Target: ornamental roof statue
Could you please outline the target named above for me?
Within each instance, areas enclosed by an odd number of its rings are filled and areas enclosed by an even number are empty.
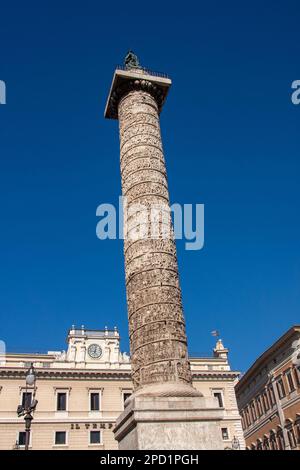
[[[140,66],[139,61],[137,56],[133,51],[129,50],[126,55],[125,57],[124,64],[126,69],[137,68],[141,67]]]

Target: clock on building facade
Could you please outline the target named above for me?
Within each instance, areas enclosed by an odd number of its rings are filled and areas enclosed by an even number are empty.
[[[92,358],[97,359],[101,357],[102,353],[102,349],[100,345],[98,344],[90,344],[88,348],[88,355]]]

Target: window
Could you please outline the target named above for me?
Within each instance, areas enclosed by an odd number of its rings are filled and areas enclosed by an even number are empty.
[[[276,440],[276,436],[273,431],[272,433],[271,431],[270,436],[270,441],[271,449],[274,450],[278,450],[278,448]]]
[[[288,437],[291,448],[295,448],[297,444],[296,443],[295,435],[293,429],[290,429],[286,432],[288,433]]]
[[[263,450],[263,447],[261,439],[258,439],[257,441],[256,450]]]
[[[270,446],[268,437],[266,435],[263,442],[263,446],[264,450],[270,450]]]
[[[279,378],[277,381],[277,388],[279,396],[280,399],[284,398],[286,395],[284,384],[282,378]]]
[[[228,428],[221,428],[222,435],[222,439],[225,440],[229,440]]]
[[[245,430],[246,428],[245,412],[243,410],[241,413],[242,429]]]
[[[90,444],[101,444],[101,432],[99,431],[90,431]]]
[[[66,402],[67,394],[64,392],[60,392],[58,393],[57,394],[57,411],[66,411]]]
[[[123,395],[123,402],[124,404],[127,399],[128,398],[133,394],[130,392],[124,392]]]
[[[253,401],[251,404],[251,411],[253,420],[256,421],[257,419],[257,417],[255,405]]]
[[[93,411],[99,411],[100,409],[100,402],[99,393],[93,392],[91,393],[90,394],[90,410]]]
[[[294,376],[296,383],[299,388],[300,384],[300,380],[299,375],[300,374],[299,369],[297,371],[297,368],[294,368]]]
[[[65,445],[66,443],[66,432],[64,431],[56,431],[55,434],[55,445]]]
[[[268,397],[266,390],[263,394],[263,402],[265,411],[268,411],[270,409]]]
[[[19,431],[18,438],[18,445],[21,446],[25,446],[26,440],[26,432],[24,431],[20,432]]]
[[[280,428],[277,432],[277,436],[278,450],[283,450],[285,446],[284,442],[283,433],[283,432]]]
[[[218,402],[218,405],[221,409],[223,406],[223,400],[222,393],[220,392],[215,392],[214,391],[213,396],[217,398]]]
[[[300,443],[300,423],[297,423],[296,426],[297,442],[299,445]]]
[[[122,389],[121,394],[122,395],[121,398],[122,401],[121,404],[123,408],[124,410],[125,408],[125,403],[128,398],[132,395],[132,390],[130,389]]]
[[[291,372],[290,370],[286,372],[286,377],[288,384],[290,393],[291,392],[295,390],[295,387],[292,376]]]
[[[263,410],[261,402],[261,397],[259,396],[257,396],[256,399],[257,408],[259,417],[261,417],[263,413]]]
[[[30,406],[32,401],[32,392],[23,392],[22,397],[22,406],[25,408]]]
[[[246,423],[249,427],[251,425],[251,421],[249,412],[249,408],[247,407],[245,411]]]
[[[268,389],[270,402],[271,406],[271,407],[275,405],[276,401],[275,403],[275,397],[273,387],[271,384]]]

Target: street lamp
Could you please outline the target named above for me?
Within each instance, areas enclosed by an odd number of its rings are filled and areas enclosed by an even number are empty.
[[[18,405],[17,411],[18,417],[24,416],[25,424],[25,450],[28,450],[29,446],[30,436],[31,423],[33,419],[32,413],[33,413],[36,407],[38,402],[35,398],[36,390],[36,373],[32,362],[30,367],[26,374],[26,394],[27,394],[28,386],[33,387],[33,394],[32,398],[29,403],[25,394],[25,400],[24,405]]]
[[[35,371],[33,365],[33,363],[31,363],[31,367],[30,368],[27,372],[26,377],[26,385],[29,386],[34,386],[35,384],[36,376]]]
[[[239,450],[240,448],[240,444],[239,439],[235,436],[234,435],[232,442],[232,449],[235,450]]]

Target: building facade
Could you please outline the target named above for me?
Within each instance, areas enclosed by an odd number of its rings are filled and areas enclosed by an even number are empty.
[[[300,326],[295,326],[291,328],[260,356],[247,372],[240,380],[235,387],[247,449],[252,450],[300,450]]]
[[[17,354],[9,353],[3,356],[0,366],[0,449],[24,449],[25,441],[24,418],[17,417],[16,408],[33,398],[33,387],[26,387],[25,375],[32,362],[37,375],[35,397],[38,401],[31,428],[29,449],[91,449],[97,450],[118,449],[117,443],[114,438],[113,430],[116,419],[124,409],[124,401],[132,393],[131,368],[130,359],[128,355],[120,351],[120,338],[117,329],[91,330],[72,327],[68,333],[67,341],[68,345],[67,351],[50,351],[46,354]],[[215,396],[223,412],[220,430],[225,448],[231,448],[234,440],[240,449],[244,449],[244,442],[240,416],[238,411],[234,388],[240,372],[231,371],[228,361],[228,351],[219,340],[211,358],[190,358],[193,378],[193,385],[202,392],[204,396]]]

